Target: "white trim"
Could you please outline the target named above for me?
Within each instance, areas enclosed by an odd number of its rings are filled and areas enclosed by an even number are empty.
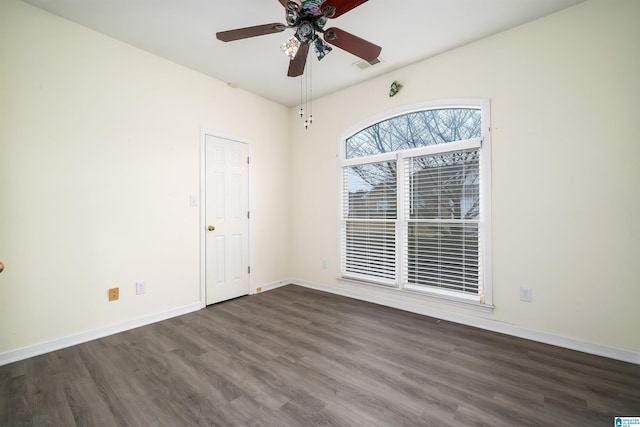
[[[118,323],[108,326],[82,332],[49,341],[36,344],[2,353],[0,353],[0,366],[15,362],[83,343],[147,325],[200,310],[201,306],[199,302],[167,311],[131,320]]]
[[[413,298],[419,300],[446,304],[486,313],[493,313],[494,306],[483,304],[479,302],[477,297],[453,292],[448,292],[444,290],[434,289],[427,293],[423,291],[418,286],[405,285],[403,288],[380,285],[370,281],[356,280],[346,277],[338,277],[336,280],[341,284],[356,286],[363,288],[363,289],[375,287],[376,290],[385,292],[391,295]]]
[[[491,160],[493,155],[491,138],[490,117],[490,101],[487,99],[481,101],[482,127],[482,149],[487,155],[480,155],[481,198],[481,214],[480,234],[483,239],[481,243],[482,247],[480,253],[483,258],[489,257],[489,261],[481,260],[482,272],[482,292],[480,301],[484,304],[491,306],[493,305],[493,281],[492,270],[493,260],[492,245],[491,241],[492,237],[492,218],[491,214],[492,194],[492,182],[493,176]]]
[[[247,144],[248,150],[249,162],[247,170],[248,192],[248,210],[250,214],[252,209],[251,172],[252,144],[250,140],[226,134],[213,131],[205,128],[201,128],[200,149],[200,235],[200,298],[201,308],[206,307],[206,261],[205,257],[206,251],[206,164],[206,137],[210,136],[240,143]],[[248,267],[251,268],[253,247],[251,217],[248,217]],[[253,286],[252,274],[248,273],[248,294],[255,293]]]
[[[388,161],[397,161],[399,152],[394,152],[377,154],[364,157],[360,157],[349,159],[341,159],[341,166],[344,167],[362,165],[377,163]]]
[[[398,160],[401,161],[407,158],[409,158],[436,155],[436,154],[463,151],[476,149],[480,149],[482,146],[483,137],[469,139],[452,142],[444,144],[440,144],[403,150],[395,152],[398,156]]]
[[[262,293],[285,286],[289,284],[291,284],[291,282],[287,280],[283,280],[279,281],[266,284],[264,284],[258,287],[262,288],[260,292],[257,292],[257,287],[253,290],[251,294],[253,295],[255,294]]]
[[[556,346],[626,362],[640,365],[640,352],[631,351],[553,334],[528,329],[520,326],[463,314],[456,313],[385,297],[366,294],[354,290],[316,284],[295,279],[290,279],[288,283],[373,303],[431,317],[495,332]]]
[[[206,219],[206,144],[206,135],[210,133],[206,129],[201,129],[200,154],[200,214],[199,223],[200,231],[199,233],[200,245],[200,302],[201,308],[206,307],[206,263],[204,258],[206,251],[205,225]]]
[[[322,285],[295,279],[285,279],[262,286],[262,293],[291,284],[360,300],[457,323],[557,346],[626,362],[640,365],[640,352],[636,352],[528,329],[519,326],[477,317],[445,311],[384,297],[370,295],[352,290]],[[0,354],[0,366],[15,362],[108,336],[200,310],[202,305],[198,302],[186,306],[128,321],[112,325],[9,351]]]

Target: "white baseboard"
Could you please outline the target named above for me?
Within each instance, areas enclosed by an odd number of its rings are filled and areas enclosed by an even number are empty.
[[[447,311],[379,296],[370,295],[354,290],[321,285],[294,279],[289,279],[266,284],[261,286],[261,293],[290,284],[301,286],[407,311],[496,332],[596,355],[631,363],[640,364],[640,353],[532,330],[521,327],[492,320]],[[175,309],[112,325],[9,351],[0,354],[0,366],[111,335],[199,310],[202,308],[200,302]]]
[[[288,280],[283,280],[279,281],[266,284],[264,284],[258,287],[254,292],[254,294],[260,293],[275,289],[292,283],[292,281]],[[260,291],[256,290],[260,287]]]
[[[356,290],[320,285],[299,280],[291,279],[288,283],[344,296],[381,305],[399,309],[440,319],[517,337],[578,351],[636,364],[640,364],[640,352],[636,352],[570,338],[528,329],[515,325],[487,319],[437,309],[381,296],[367,294]]]
[[[65,348],[136,328],[192,312],[202,309],[200,302],[192,304],[167,311],[112,325],[75,334],[49,341],[32,345],[2,353],[0,353],[0,366],[15,362]]]

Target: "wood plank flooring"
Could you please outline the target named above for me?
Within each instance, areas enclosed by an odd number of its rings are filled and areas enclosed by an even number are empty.
[[[194,313],[0,367],[0,426],[405,426],[612,426],[614,416],[640,416],[640,366],[607,359],[494,333],[313,290],[290,285],[275,290],[222,303]]]

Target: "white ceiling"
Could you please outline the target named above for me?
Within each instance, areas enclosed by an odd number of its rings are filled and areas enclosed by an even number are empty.
[[[225,82],[233,82],[243,89],[287,106],[295,106],[300,101],[300,78],[287,78],[288,59],[279,47],[293,33],[290,31],[226,43],[216,40],[215,32],[274,22],[284,22],[284,9],[278,0],[244,0],[240,1],[204,0],[23,0],[29,3],[67,19]],[[326,26],[335,26],[382,46],[381,63],[364,70],[352,65],[360,59],[337,48],[320,62],[310,55],[307,64],[312,66],[313,94],[316,98],[471,42],[539,18],[579,3],[584,0],[371,0],[330,22]]]

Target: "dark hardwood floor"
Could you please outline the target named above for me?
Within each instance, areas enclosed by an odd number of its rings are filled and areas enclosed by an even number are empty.
[[[0,367],[0,426],[319,426],[612,426],[614,416],[640,416],[640,366],[576,352],[290,285],[273,291],[229,301],[187,315]]]

